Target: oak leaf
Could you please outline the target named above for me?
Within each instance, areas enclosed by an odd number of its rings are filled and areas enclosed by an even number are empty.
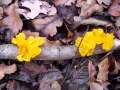
[[[62,24],[62,22],[60,18],[55,16],[50,16],[52,17],[41,18],[32,20],[33,25],[34,25],[37,30],[37,31],[41,31],[44,35],[49,36],[47,35],[54,36],[57,32],[57,27],[60,27]]]
[[[10,5],[6,10],[7,11],[5,11],[8,16],[7,17],[3,19],[3,23],[7,26],[9,26],[7,27],[11,29],[13,33],[17,34],[19,31],[20,30],[22,29],[23,24],[22,20],[21,20],[19,15],[16,10],[16,5],[14,4]]]
[[[120,0],[113,0],[113,2],[109,9],[108,13],[112,15],[113,16],[120,16]]]
[[[17,69],[16,64],[13,64],[8,66],[4,64],[0,64],[0,80],[4,78],[5,74],[10,74],[14,73]]]
[[[55,15],[57,11],[55,7],[53,6],[52,6],[46,2],[45,1],[35,0],[31,0],[27,1],[28,0],[21,2],[22,7],[28,8],[30,11],[26,11],[25,9],[18,9],[19,13],[20,13],[26,17],[28,19],[33,19],[39,15],[40,13],[50,16],[51,15]]]
[[[97,77],[97,81],[102,82],[104,82],[108,80],[108,74],[109,70],[108,72],[109,66],[109,62],[108,58],[105,58],[105,59],[101,61],[98,65],[99,71]]]

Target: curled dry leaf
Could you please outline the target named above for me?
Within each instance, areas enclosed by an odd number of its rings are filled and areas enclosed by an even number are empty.
[[[118,73],[120,69],[120,62],[116,61],[115,62],[115,69],[110,73],[113,74],[118,74]]]
[[[13,64],[8,66],[4,64],[0,64],[0,81],[3,77],[4,79],[5,74],[10,74],[14,73],[17,69],[16,64]]]
[[[104,81],[108,80],[108,74],[109,70],[108,72],[109,67],[109,63],[108,58],[105,58],[105,59],[101,61],[98,65],[99,71],[97,77],[97,81],[102,82],[106,82]]]
[[[81,9],[80,16],[87,17],[94,13],[94,12],[98,12],[99,10],[99,12],[103,10],[103,7],[102,6],[95,3],[94,5],[94,3],[90,4],[84,3],[86,4],[82,5]]]
[[[55,15],[57,11],[55,7],[53,6],[52,6],[46,2],[45,1],[35,0],[28,0],[30,1],[24,0],[26,1],[21,2],[23,8],[24,7],[30,9],[30,11],[26,11],[25,9],[23,10],[19,9],[19,11],[18,9],[19,13],[23,14],[27,19],[33,19],[39,15],[40,13],[48,15]]]
[[[103,7],[102,6],[97,4],[95,0],[85,0],[87,1],[83,0],[77,0],[76,6],[78,7],[82,7],[81,8],[80,16],[87,17],[94,13],[94,12],[98,11],[102,11],[103,9]]]
[[[53,3],[57,6],[61,5],[70,6],[75,3],[76,0],[54,0]]]
[[[92,62],[93,61],[89,61],[88,66],[89,79],[90,81],[94,81],[95,79],[95,74],[97,73],[95,67]]]
[[[113,16],[120,16],[120,0],[113,0],[113,2],[109,9],[108,13],[112,15]]]
[[[61,90],[61,88],[60,84],[56,81],[45,81],[44,80],[40,81],[40,83],[39,90]]]
[[[5,11],[8,16],[9,17],[7,17],[3,19],[3,23],[7,26],[9,26],[7,27],[11,29],[13,33],[17,34],[19,31],[20,30],[22,29],[23,24],[22,20],[21,20],[19,15],[16,10],[16,5],[15,4],[11,4],[6,10],[7,11]]]
[[[110,5],[111,4],[111,0],[98,0],[96,1],[100,4],[102,4],[102,3],[106,5]]]
[[[106,87],[111,83],[107,82],[103,83],[102,84],[94,82],[91,82],[90,85],[90,90],[110,90]]]
[[[60,27],[62,24],[62,22],[60,18],[55,16],[50,16],[52,17],[47,17],[43,19],[40,19],[42,18],[32,20],[32,22],[35,27],[37,31],[40,31],[47,36],[47,35],[54,36],[57,32],[57,27]]]

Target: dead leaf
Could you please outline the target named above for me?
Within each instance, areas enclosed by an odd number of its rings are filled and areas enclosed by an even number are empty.
[[[40,65],[35,64],[31,62],[32,63],[27,63],[25,64],[23,69],[25,69],[30,72],[35,73],[33,74],[40,73],[47,72],[47,68],[43,65],[40,66]]]
[[[55,90],[61,90],[61,88],[60,84],[56,81],[54,81],[51,86],[52,89]]]
[[[99,12],[103,10],[103,7],[95,2],[97,1],[95,0],[77,0],[76,6],[81,8],[80,15],[80,16],[87,17],[94,13],[95,12]]]
[[[91,82],[90,85],[90,90],[110,90],[106,87],[109,85],[109,82],[102,83],[102,84],[94,82]]]
[[[9,80],[7,83],[6,88],[6,90],[34,90],[31,86],[21,83],[18,81],[13,80]]]
[[[106,5],[110,5],[111,4],[111,0],[98,0],[96,1],[100,4],[102,4],[102,3]]]
[[[3,9],[4,8],[0,7],[0,19],[2,19],[3,15]]]
[[[102,82],[106,82],[104,81],[108,80],[108,74],[109,70],[108,72],[109,67],[109,63],[108,58],[105,58],[105,59],[101,61],[98,65],[99,71],[97,77],[97,81]]]
[[[103,10],[103,7],[102,6],[95,3],[96,4],[90,4],[84,3],[86,4],[82,5],[81,9],[80,16],[87,17],[94,13],[95,12],[99,12]]]
[[[89,81],[94,81],[95,80],[95,76],[97,72],[96,71],[95,67],[92,62],[92,61],[89,60],[88,67],[89,77]]]
[[[49,46],[58,45],[56,46],[61,45],[62,45],[61,41],[59,40],[52,41],[47,39],[46,40],[46,44],[45,42],[44,46]]]
[[[63,5],[68,6],[70,6],[75,3],[76,0],[54,0],[54,2],[53,3],[57,6]]]
[[[77,0],[76,5],[76,7],[82,7],[82,5],[83,5],[87,2],[84,0]]]
[[[90,90],[104,90],[104,89],[100,84],[92,82],[91,84],[90,82]]]
[[[118,74],[118,73],[120,69],[120,63],[117,61],[115,61],[115,69],[110,73],[113,74]]]
[[[29,30],[23,30],[24,34],[25,32],[26,37],[32,36],[37,37],[35,36],[39,36],[39,32],[32,32]]]
[[[77,7],[76,9],[75,5],[73,5],[69,7],[65,6],[58,6],[58,14],[61,18],[65,20],[65,22],[66,22],[70,25],[72,25],[74,21],[73,22],[74,19],[73,18],[77,13]],[[68,27],[70,27],[69,25]]]
[[[117,19],[116,17],[116,21],[115,25],[118,27],[120,27],[120,17],[118,17]],[[119,29],[118,32],[120,32]],[[119,33],[118,35],[120,35]]]
[[[12,2],[12,0],[0,0],[0,5],[6,5],[6,6]]]
[[[10,74],[14,73],[17,69],[16,64],[13,64],[8,66],[4,64],[0,64],[0,81],[3,77],[4,79],[5,74]]]
[[[58,84],[58,80],[62,80],[63,78],[62,74],[59,70],[55,69],[52,69],[48,70],[48,71],[41,79],[41,75],[39,75],[39,81],[40,85],[38,90],[61,90],[61,87],[59,83]]]
[[[28,0],[30,1],[26,0],[22,2],[21,3],[22,7],[24,7],[30,9],[30,11],[26,11],[25,9],[18,9],[19,13],[23,15],[28,19],[33,19],[39,15],[41,13],[47,15],[55,15],[57,11],[55,7],[50,5],[49,3],[48,5],[48,2],[37,0]]]
[[[16,90],[15,86],[16,88],[16,81],[14,80],[12,81],[8,81],[7,85],[6,86],[7,90]]]
[[[32,20],[33,25],[34,25],[37,30],[37,31],[41,31],[44,35],[49,36],[47,35],[54,36],[57,32],[57,27],[60,27],[62,25],[62,21],[58,18],[54,17],[56,16],[50,16],[52,17],[47,17],[43,19],[40,19],[42,18]]]
[[[9,27],[7,28],[10,28],[11,29],[13,33],[17,34],[19,31],[20,30],[21,30],[23,25],[22,20],[21,20],[19,15],[16,10],[16,6],[16,5],[14,4],[10,5],[6,10],[6,14],[9,16],[3,19],[3,23]]]
[[[47,81],[53,81],[62,80],[63,78],[63,76],[61,72],[57,69],[49,69],[47,73],[48,74],[45,74],[42,79],[42,80]],[[41,75],[39,75],[39,79],[41,80]]]
[[[120,16],[120,0],[113,0],[113,2],[108,11],[108,13],[112,15],[113,16]]]
[[[40,82],[40,86],[38,90],[61,90],[61,88],[60,84],[56,81],[49,81],[41,80]]]

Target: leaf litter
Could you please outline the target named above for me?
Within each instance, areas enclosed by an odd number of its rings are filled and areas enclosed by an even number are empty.
[[[66,46],[73,45],[75,39],[79,36],[84,36],[84,34],[88,29],[88,27],[90,31],[93,28],[103,28],[105,32],[115,32],[115,37],[119,37],[120,27],[120,11],[119,6],[120,0],[0,0],[0,40],[1,44],[5,44],[10,43],[11,38],[21,32],[25,33],[27,37],[32,36],[44,36],[47,42],[46,46],[50,46],[55,45],[57,46],[66,45]],[[119,81],[120,69],[120,52],[119,48],[112,51],[106,55],[106,53],[95,55],[88,57],[74,58],[70,60],[58,61],[32,61],[29,63],[20,63],[16,61],[10,60],[9,59],[5,60],[1,59],[0,62],[0,89],[3,90],[120,90],[119,84],[120,80]],[[67,53],[72,53],[71,51]]]

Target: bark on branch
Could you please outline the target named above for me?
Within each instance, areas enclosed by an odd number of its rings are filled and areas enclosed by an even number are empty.
[[[80,56],[77,50],[77,49],[74,45],[62,46],[56,46],[52,45],[54,46],[47,46],[42,48],[42,53],[37,57],[33,59],[36,60],[63,60],[75,58],[79,58]],[[15,60],[17,55],[18,51],[17,47],[11,44],[3,44],[5,45],[0,45],[0,59],[10,59]],[[115,40],[114,48],[118,48],[116,47],[120,46],[120,40],[116,39]],[[96,49],[94,52],[94,54],[99,54],[105,52],[100,49]]]

